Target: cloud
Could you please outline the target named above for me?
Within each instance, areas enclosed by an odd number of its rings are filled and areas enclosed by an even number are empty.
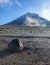
[[[43,15],[46,19],[50,20],[50,9],[44,9],[43,11]]]
[[[45,18],[49,20],[50,20],[50,9],[45,8],[43,11],[43,13],[42,13],[44,17]]]
[[[14,0],[0,0],[0,7],[5,6],[3,7],[11,5],[16,5],[21,6],[21,3],[17,0],[12,1]]]
[[[20,2],[16,0],[14,4],[15,4],[21,7],[22,6]]]
[[[10,4],[10,0],[0,0],[0,6],[4,6],[5,5]]]
[[[48,9],[44,9],[42,13],[44,17],[47,17],[48,11]]]
[[[9,3],[9,0],[0,0],[0,4],[4,4],[5,2],[5,4]]]
[[[47,19],[50,20],[50,8],[47,7],[49,7],[48,4],[44,3],[46,4],[43,4],[42,8],[41,6],[41,16],[42,16]]]

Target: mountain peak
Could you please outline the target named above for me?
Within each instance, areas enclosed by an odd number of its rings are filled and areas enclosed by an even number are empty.
[[[26,15],[33,15],[36,16],[34,15],[39,16],[38,14],[34,13],[27,12]]]
[[[38,20],[40,16],[38,14],[34,13],[27,12],[24,16],[27,17],[28,16],[34,18],[38,18]]]
[[[17,19],[5,25],[22,25],[35,26],[40,26],[44,24],[49,25],[50,25],[50,21],[47,20],[39,16],[38,14],[34,13],[27,12],[27,13],[23,15]]]

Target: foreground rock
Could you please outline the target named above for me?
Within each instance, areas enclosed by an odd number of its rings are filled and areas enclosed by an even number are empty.
[[[22,43],[22,42],[17,39],[13,39],[8,45],[8,49],[13,52],[21,51],[25,48],[24,47]]]

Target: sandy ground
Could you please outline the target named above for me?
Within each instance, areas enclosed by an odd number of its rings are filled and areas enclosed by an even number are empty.
[[[23,38],[20,39],[25,47],[26,47],[23,51],[19,52],[13,53],[9,51],[8,50],[8,44],[13,38],[0,37],[0,65],[50,65],[50,39],[44,38],[34,38],[30,39],[32,38],[22,39]]]

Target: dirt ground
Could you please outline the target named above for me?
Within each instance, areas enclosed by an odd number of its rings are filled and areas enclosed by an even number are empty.
[[[25,47],[25,49],[23,51],[19,52],[13,53],[9,51],[8,50],[8,44],[13,38],[0,37],[0,65],[50,65],[50,39],[44,38],[31,38],[33,39],[29,38],[25,39],[20,39]]]

